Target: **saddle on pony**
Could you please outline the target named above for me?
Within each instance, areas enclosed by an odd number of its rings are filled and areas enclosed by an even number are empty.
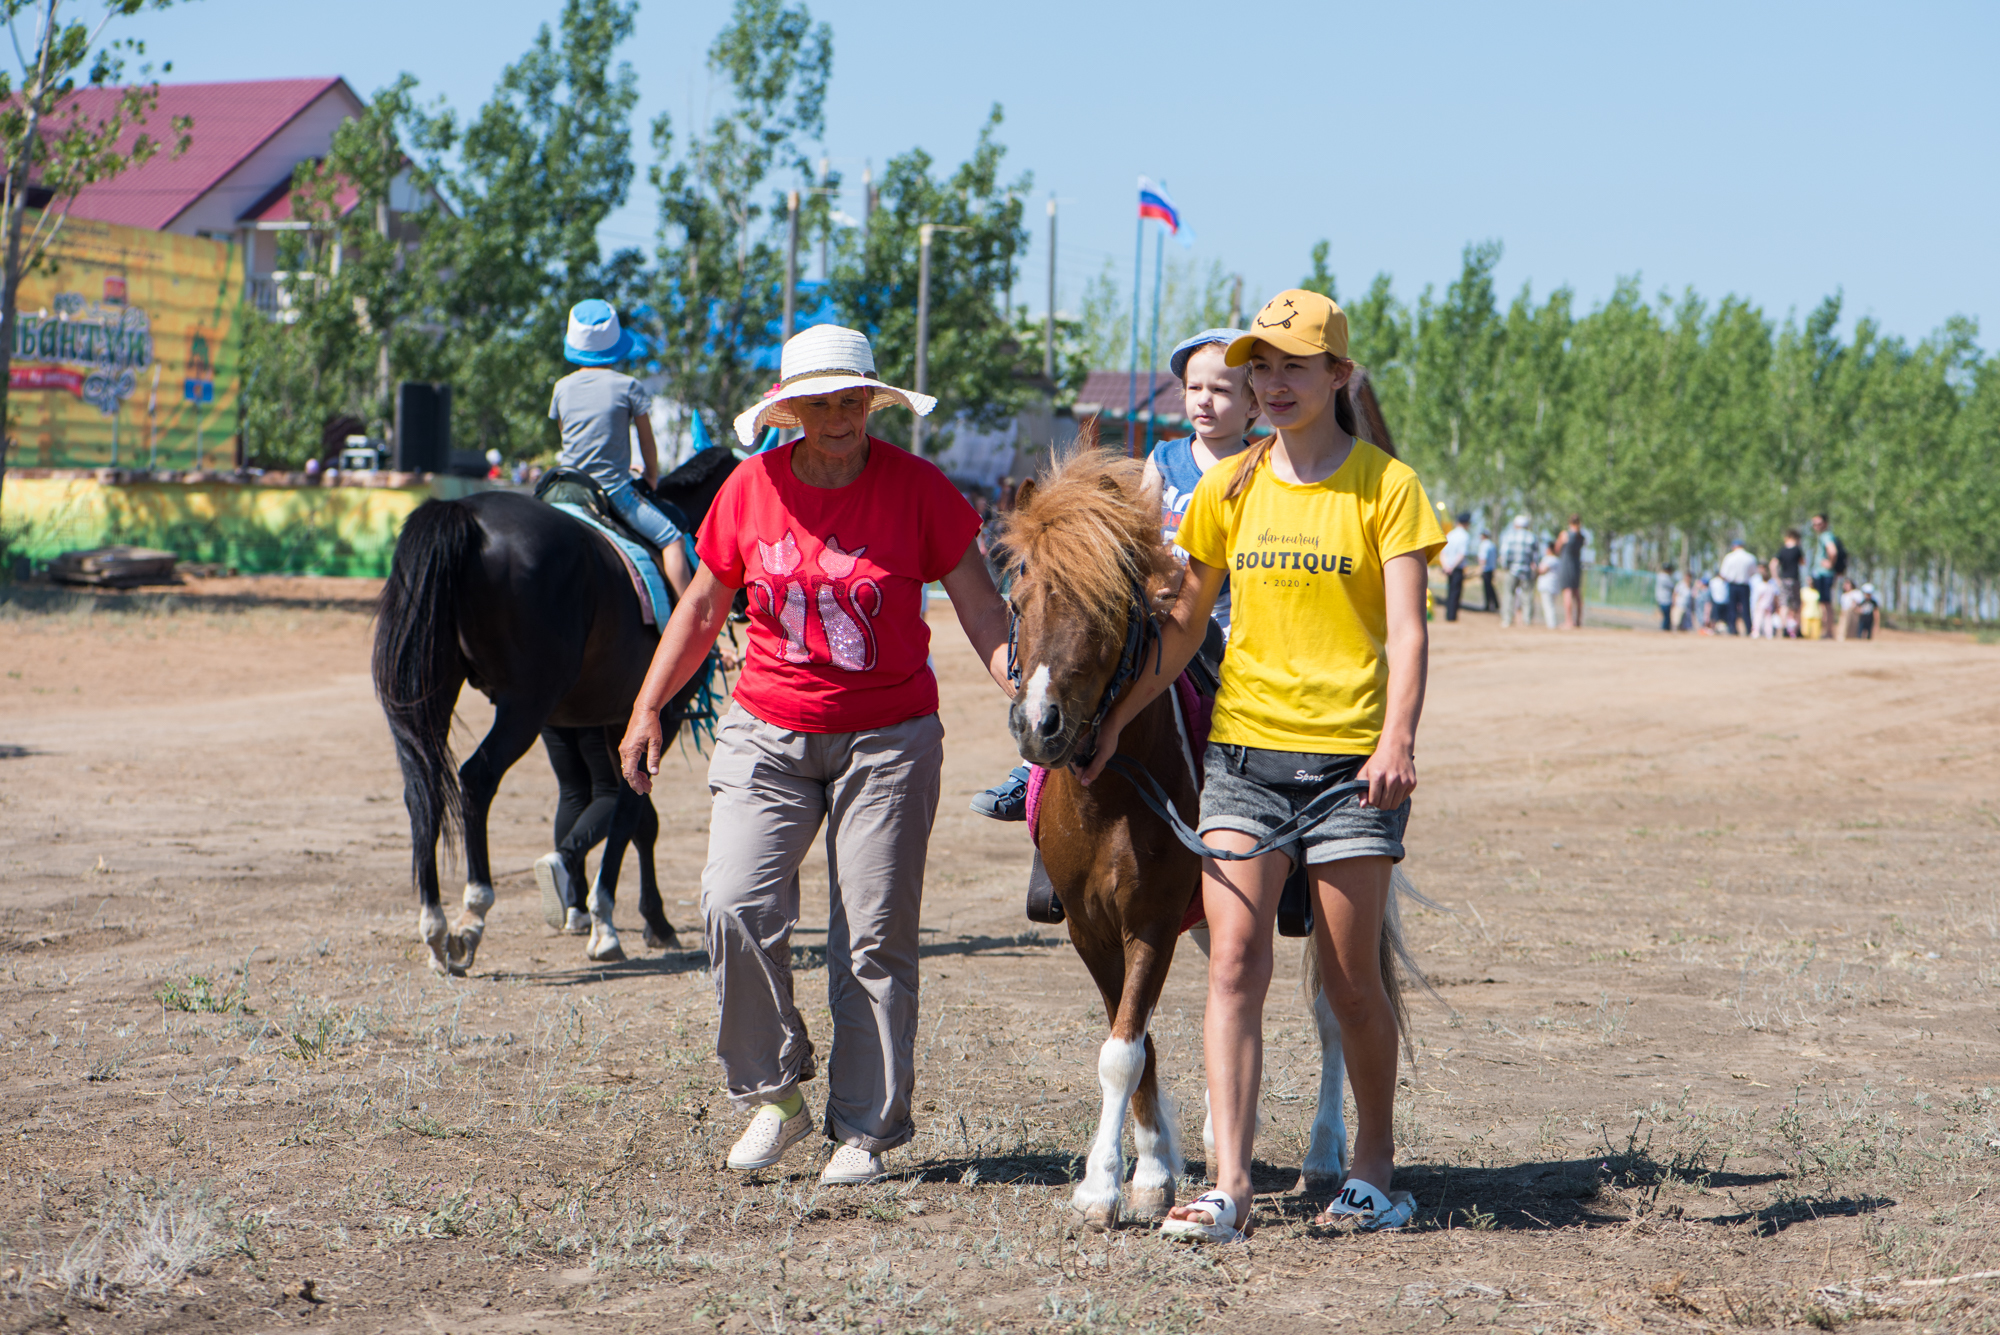
[[[549,470],[537,483],[533,495],[596,531],[604,538],[626,572],[641,603],[645,623],[664,629],[676,603],[658,548],[619,516],[598,482],[582,470],[560,467]],[[699,748],[712,734],[719,718],[717,676],[720,670],[720,658],[712,651],[703,666],[661,711],[665,738],[670,741],[683,723],[691,725]],[[683,533],[692,536],[695,526],[681,507],[635,476],[633,486]]]
[[[535,485],[535,497],[564,511],[606,537],[631,577],[648,624],[664,627],[675,601],[665,578],[659,549],[618,515],[599,483],[587,473],[573,468],[560,467],[549,470]],[[687,517],[676,504],[659,496],[639,478],[634,477],[633,487],[683,533],[693,532]]]

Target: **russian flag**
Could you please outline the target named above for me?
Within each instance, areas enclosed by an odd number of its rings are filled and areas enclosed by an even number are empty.
[[[1177,235],[1180,230],[1180,214],[1163,187],[1143,176],[1139,178],[1139,218],[1154,218],[1163,223],[1169,232]]]

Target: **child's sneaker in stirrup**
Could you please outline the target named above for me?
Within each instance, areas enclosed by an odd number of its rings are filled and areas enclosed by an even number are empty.
[[[799,1111],[787,1119],[781,1106],[768,1103],[758,1109],[746,1130],[728,1155],[727,1166],[733,1170],[750,1171],[768,1167],[779,1162],[790,1147],[811,1133],[814,1121],[801,1100]]]
[[[879,1181],[886,1177],[887,1173],[881,1156],[856,1146],[842,1144],[835,1151],[822,1173],[820,1180],[823,1185],[864,1185]]]

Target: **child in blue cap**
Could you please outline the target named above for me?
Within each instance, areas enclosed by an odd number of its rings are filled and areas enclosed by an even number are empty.
[[[582,368],[555,383],[549,416],[560,425],[562,444],[557,465],[584,472],[599,484],[614,510],[635,530],[660,549],[662,567],[677,599],[687,586],[693,572],[685,534],[632,486],[631,439],[635,427],[645,476],[649,484],[658,474],[658,456],[649,415],[651,396],[637,380],[611,368],[634,357],[641,344],[635,334],[622,330],[616,311],[605,301],[593,299],[578,303],[570,312],[564,347],[565,360]]]
[[[1228,367],[1224,355],[1230,342],[1245,335],[1236,329],[1208,328],[1180,342],[1170,354],[1170,369],[1183,383],[1184,407],[1195,434],[1158,444],[1146,459],[1146,482],[1160,484],[1163,535],[1171,543],[1203,472],[1241,453],[1248,443],[1248,432],[1259,411],[1248,377],[1248,367]],[[1002,821],[1025,821],[1029,767],[1021,764],[996,786],[977,794],[970,805],[974,812]],[[1229,625],[1229,594],[1226,580],[1212,614],[1226,639]]]

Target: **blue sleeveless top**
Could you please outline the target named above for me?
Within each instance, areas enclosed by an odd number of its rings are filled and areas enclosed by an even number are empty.
[[[1193,452],[1193,436],[1164,442],[1155,447],[1149,459],[1162,478],[1162,533],[1169,543],[1173,541],[1202,474]],[[1230,589],[1226,573],[1212,615],[1227,634],[1230,622]],[[1184,562],[1187,556],[1176,548]]]

